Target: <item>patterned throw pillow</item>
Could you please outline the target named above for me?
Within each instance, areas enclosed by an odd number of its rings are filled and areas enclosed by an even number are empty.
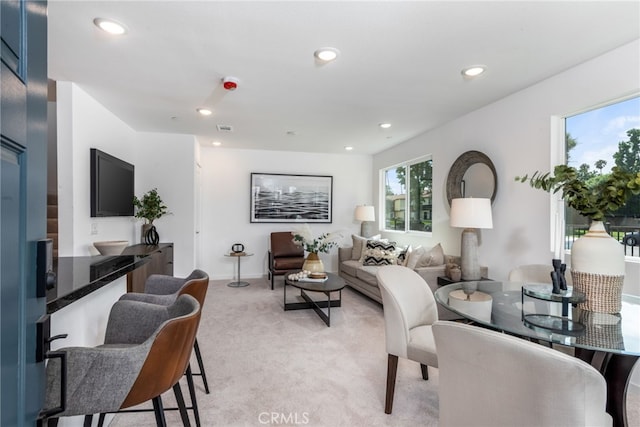
[[[396,251],[397,264],[400,265],[404,266],[405,265],[411,250],[411,245],[410,245],[403,248],[397,248]]]
[[[366,248],[363,252],[363,265],[372,266],[391,265],[396,264],[395,242],[387,242],[379,240],[367,240]]]
[[[352,235],[352,255],[351,259],[361,261],[362,257],[366,244],[367,240],[377,240],[381,238],[379,234],[368,238],[356,235]]]

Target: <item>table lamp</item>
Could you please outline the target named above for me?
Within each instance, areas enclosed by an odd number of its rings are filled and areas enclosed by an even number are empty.
[[[477,257],[477,250],[478,244],[477,229],[483,228],[488,229],[493,228],[492,221],[491,200],[487,198],[460,198],[451,200],[450,225],[454,227],[464,228],[461,238],[461,276],[462,280],[481,280],[481,275],[480,268]]]
[[[366,237],[370,237],[374,235],[374,231],[375,213],[373,206],[362,205],[364,206],[357,206],[355,210],[355,220],[362,221],[361,226],[361,236]]]

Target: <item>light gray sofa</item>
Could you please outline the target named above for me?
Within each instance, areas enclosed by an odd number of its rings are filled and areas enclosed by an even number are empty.
[[[364,265],[358,260],[352,259],[352,247],[338,247],[339,263],[339,274],[345,281],[348,286],[376,301],[382,303],[381,295],[376,276],[378,266],[368,266]],[[414,269],[427,283],[434,293],[438,288],[437,281],[437,276],[445,276],[445,267],[447,263],[454,263],[460,265],[460,257],[449,255],[444,255],[445,263],[441,265],[425,267],[418,267]],[[461,317],[438,304],[438,314],[440,320],[450,320],[459,319]],[[487,267],[481,267],[481,272],[483,277],[488,277],[488,271]]]

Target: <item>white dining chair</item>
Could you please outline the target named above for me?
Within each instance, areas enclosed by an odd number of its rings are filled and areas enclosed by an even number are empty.
[[[538,427],[565,426],[612,426],[612,418],[606,411],[607,391],[605,379],[598,371],[587,363],[558,351],[508,335],[474,326],[454,322],[438,321],[432,327],[438,352],[439,368],[439,427],[460,426],[534,426]]]
[[[392,410],[398,361],[399,356],[420,363],[423,380],[428,380],[428,366],[438,367],[438,358],[431,329],[431,325],[438,320],[438,313],[435,298],[430,288],[423,278],[413,270],[406,267],[393,265],[378,268],[377,279],[380,287],[383,304],[385,328],[386,349],[388,354],[387,381],[385,404],[385,413],[390,414]]]

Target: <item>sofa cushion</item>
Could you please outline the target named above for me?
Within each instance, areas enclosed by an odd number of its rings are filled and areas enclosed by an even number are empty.
[[[358,276],[357,275],[356,272],[360,267],[361,269],[362,265],[359,261],[355,260],[346,260],[341,263],[341,270],[345,273],[354,277]]]
[[[440,243],[436,245],[424,254],[416,264],[416,268],[445,265],[445,258],[444,253],[442,247]]]
[[[395,250],[396,252],[395,242],[389,242],[381,240],[368,240],[366,246],[363,252],[362,262],[364,266],[369,266],[392,265],[397,263]]]
[[[356,235],[352,235],[352,254],[351,259],[356,260],[362,262],[362,253],[365,248],[366,244],[368,240],[378,240],[382,237],[379,234],[368,238]]]
[[[369,285],[376,287],[378,286],[376,274],[379,267],[373,266],[361,266],[356,273],[356,277],[363,281]]]
[[[443,265],[445,264],[445,256],[441,244],[439,243],[432,248],[428,250],[421,246],[414,248],[407,258],[405,266],[412,269]]]
[[[406,267],[411,269],[415,269],[416,266],[426,252],[425,248],[421,246],[416,246],[418,247],[413,248],[411,252],[409,254],[405,265]]]

